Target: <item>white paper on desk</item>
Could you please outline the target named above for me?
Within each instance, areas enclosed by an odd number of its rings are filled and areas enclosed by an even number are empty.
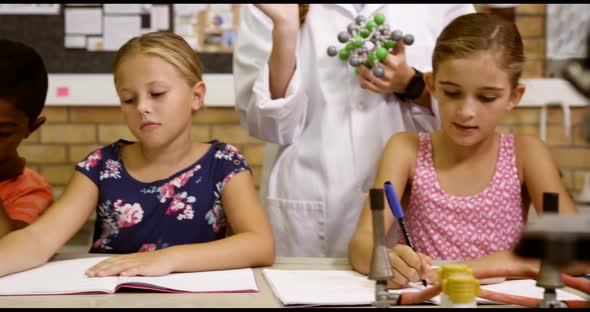
[[[501,283],[484,285],[479,288],[502,293],[509,294],[539,299],[543,299],[544,288],[536,286],[536,281],[531,279],[523,279],[519,280],[508,280]],[[585,300],[578,296],[562,290],[556,288],[557,299],[560,300]],[[487,300],[486,300],[488,302],[492,302]]]
[[[199,272],[175,273],[162,276],[156,276],[152,277],[146,276],[124,277],[119,277],[118,281],[120,285],[125,284],[132,284],[138,286],[144,285],[148,289],[153,289],[153,285],[157,285],[161,289],[168,289],[174,292],[243,292],[259,291],[255,279],[253,270],[250,268],[243,268],[241,269],[235,269]],[[195,279],[196,275],[199,279]]]
[[[531,279],[522,279],[518,280],[509,280],[499,283],[483,285],[479,288],[500,293],[520,296],[532,298],[543,299],[544,289],[536,286],[536,281]],[[583,298],[565,291],[558,289],[556,291],[558,301],[559,300],[584,300]],[[410,287],[398,290],[391,290],[389,291],[395,293],[412,292],[417,292],[426,288],[420,283],[410,283]],[[478,304],[505,304],[503,303],[493,301],[478,297],[476,300]],[[427,301],[428,302],[440,305],[440,294]]]
[[[271,287],[276,297],[280,300],[283,305],[366,305],[370,304],[374,301],[375,285],[375,281],[369,279],[365,276],[355,271],[347,270],[289,270],[263,269],[263,274]]]
[[[64,10],[65,28],[65,34],[102,34],[102,8],[70,8],[66,7]]]
[[[41,266],[25,271],[5,276],[0,279],[0,294],[4,295],[23,294],[47,294],[78,293],[82,289],[89,291],[105,291],[109,289],[109,285],[116,282],[117,277],[111,277],[89,278],[85,276],[85,271],[92,266],[109,257],[97,257],[95,258],[86,258],[49,262]]]
[[[263,273],[275,295],[283,305],[336,305],[340,306],[355,305],[371,305],[375,299],[375,281],[369,279],[365,276],[355,271],[345,270],[286,270],[264,269]],[[535,286],[536,280],[511,280],[496,284],[484,285],[480,288],[502,293],[542,299],[544,289]],[[579,296],[557,289],[557,300],[585,300]],[[411,287],[397,290],[389,290],[393,293],[416,292],[425,289],[420,283],[411,283]],[[479,298],[477,302],[481,304],[503,304]],[[425,303],[440,304],[440,296],[436,296]]]
[[[252,268],[182,273],[173,273],[162,276],[152,277],[143,276],[127,277],[112,276],[108,277],[88,277],[84,274],[87,269],[110,257],[91,257],[49,262],[39,267],[5,276],[0,278],[0,295],[36,295],[90,293],[100,292],[105,293],[113,293],[120,287],[143,288],[166,292],[255,292],[259,290]]]
[[[104,17],[104,51],[116,51],[126,42],[130,39],[141,34],[141,17],[138,15],[132,16],[116,15],[118,16],[108,15]]]

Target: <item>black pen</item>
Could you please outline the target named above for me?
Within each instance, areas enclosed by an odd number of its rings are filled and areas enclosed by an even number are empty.
[[[384,182],[384,187],[388,203],[393,214],[398,221],[407,244],[411,248],[416,252],[408,231],[405,224],[404,219],[404,215],[398,198],[394,188],[390,181]],[[422,283],[424,287],[427,287],[427,283],[425,279],[422,279]]]

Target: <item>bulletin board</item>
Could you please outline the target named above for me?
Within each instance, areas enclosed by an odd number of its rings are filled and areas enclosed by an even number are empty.
[[[91,74],[112,73],[112,65],[116,51],[89,51],[85,49],[76,49],[66,48],[64,44],[65,32],[65,24],[64,11],[66,6],[61,4],[58,14],[0,14],[0,38],[8,39],[22,42],[36,49],[42,57],[49,73],[62,74]],[[232,51],[211,52],[210,49],[204,48],[201,50],[197,49],[197,54],[203,63],[205,74],[232,74]],[[170,22],[170,30],[178,33],[174,28],[174,4],[167,4],[170,8],[171,15]],[[207,17],[206,12],[201,12],[199,15]],[[238,24],[234,19],[233,24]]]

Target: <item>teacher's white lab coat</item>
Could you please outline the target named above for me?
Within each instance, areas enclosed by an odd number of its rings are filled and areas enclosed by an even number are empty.
[[[277,256],[331,257],[346,257],[349,241],[354,231],[367,194],[373,183],[382,149],[389,138],[398,131],[409,130],[431,131],[438,127],[438,121],[431,112],[411,102],[402,103],[393,95],[385,96],[362,89],[352,66],[336,57],[329,57],[326,52],[329,45],[343,47],[336,38],[358,14],[353,4],[311,4],[305,22],[300,30],[296,48],[297,66],[284,98],[270,100],[268,60],[272,45],[272,20],[251,4],[243,5],[233,65],[236,93],[236,108],[242,124],[253,136],[280,146],[269,176],[264,205],[273,229]],[[379,12],[384,13],[392,30],[397,29],[415,36],[414,44],[406,47],[407,63],[423,72],[431,70],[431,56],[437,36],[452,19],[463,14],[475,12],[472,4],[367,4],[360,13],[368,18]]]

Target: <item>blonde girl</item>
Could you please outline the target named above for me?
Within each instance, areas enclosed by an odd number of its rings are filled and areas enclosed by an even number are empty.
[[[87,276],[136,275],[156,276],[174,272],[186,272],[271,265],[274,260],[274,241],[268,220],[257,198],[250,169],[246,161],[235,147],[215,140],[208,142],[194,142],[191,138],[192,117],[203,105],[206,88],[202,78],[201,64],[194,51],[180,36],[165,32],[154,32],[133,38],[120,48],[114,61],[114,80],[123,115],[128,127],[137,140],[133,142],[120,139],[91,153],[79,163],[62,195],[36,223],[22,230],[11,233],[0,241],[0,276],[42,265],[76,233],[95,210],[97,216],[91,253],[125,254],[109,258],[88,269]],[[229,226],[233,235],[225,236]]]

